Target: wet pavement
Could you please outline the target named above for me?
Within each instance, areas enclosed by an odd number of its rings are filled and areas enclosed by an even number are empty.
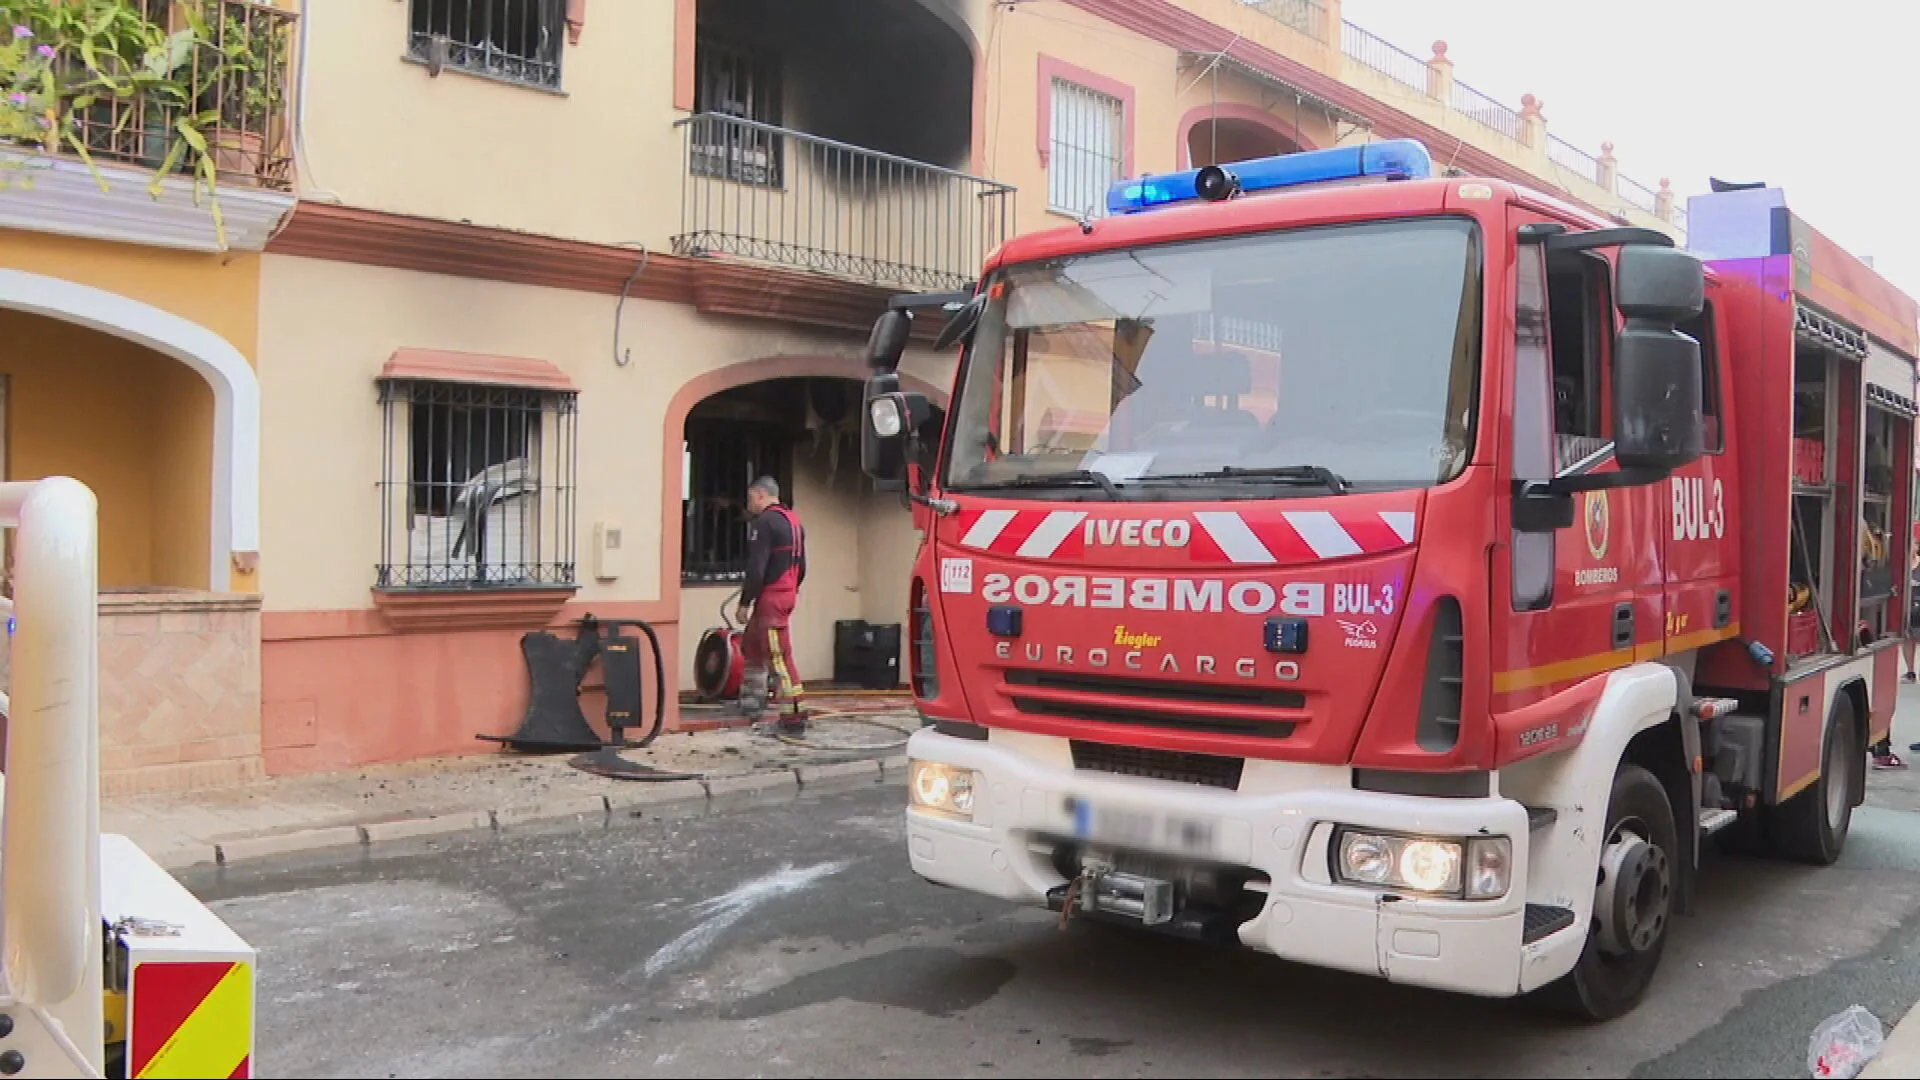
[[[1844,859],[1827,869],[1715,855],[1704,877],[1697,915],[1680,920],[1652,997],[1635,1014],[1609,1025],[1581,1026],[1522,1002],[1463,999],[1288,964],[1250,951],[1215,951],[1054,917],[922,883],[906,865],[899,784],[622,815],[605,824],[531,827],[411,841],[329,858],[321,852],[190,871],[182,878],[261,950],[258,1061],[262,1076],[778,1076],[1799,1077],[1808,1035],[1821,1018],[1859,1002],[1892,1025],[1920,995],[1920,815],[1920,775],[1874,772]]]

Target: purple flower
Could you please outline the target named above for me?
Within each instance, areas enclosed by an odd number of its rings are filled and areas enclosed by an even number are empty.
[[[36,51],[40,56],[50,59],[56,57],[57,51],[54,46],[46,44],[42,44],[36,47]]]
[[[28,98],[26,94],[22,92],[17,92],[11,95],[10,100],[12,104],[18,107],[25,107],[28,103]]]
[[[23,24],[17,24],[13,27],[12,34],[15,39],[31,38],[33,35],[31,29],[27,26]]]

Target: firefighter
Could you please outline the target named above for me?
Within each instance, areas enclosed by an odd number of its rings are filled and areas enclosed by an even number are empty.
[[[803,689],[793,658],[790,622],[806,572],[805,531],[794,512],[781,504],[778,481],[764,475],[749,485],[747,499],[749,511],[747,571],[735,617],[746,624],[742,644],[745,666],[740,703],[743,712],[756,716],[783,691],[789,709],[778,718],[778,730],[784,734],[804,734],[806,724],[799,705]],[[776,683],[769,687],[769,666]]]

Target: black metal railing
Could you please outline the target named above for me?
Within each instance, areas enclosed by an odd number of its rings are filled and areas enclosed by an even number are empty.
[[[1523,120],[1519,112],[1465,83],[1455,79],[1451,86],[1449,105],[1452,109],[1513,140],[1523,141]]]
[[[381,558],[376,569],[376,587],[386,589],[456,589],[564,586],[576,584],[574,499],[577,462],[577,394],[570,391],[404,379],[382,379],[379,384],[385,427],[381,494],[382,516]]]
[[[1599,184],[1603,183],[1601,163],[1597,157],[1558,137],[1549,135],[1548,156],[1553,163],[1592,183]]]
[[[938,289],[959,287],[976,278],[986,255],[1007,237],[1012,224],[1014,188],[1006,184],[776,126],[717,113],[702,113],[677,122],[684,132],[687,167],[680,232],[673,240],[677,254],[702,256],[723,255],[816,271],[891,287]]]
[[[1429,62],[1350,21],[1343,21],[1340,46],[1346,56],[1398,82],[1417,93],[1427,94],[1429,90]]]
[[[416,61],[510,82],[554,90],[561,85],[561,62],[565,32],[565,0],[410,0],[408,56]]]

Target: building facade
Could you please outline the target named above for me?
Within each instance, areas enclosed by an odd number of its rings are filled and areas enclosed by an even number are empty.
[[[1683,232],[1672,197],[1549,135],[1539,102],[1509,109],[1456,80],[1442,44],[1421,59],[1344,21],[1336,0],[428,0],[278,7],[250,0],[102,0],[145,12],[158,28],[193,4],[276,36],[247,36],[232,109],[207,154],[217,200],[194,202],[192,178],[165,178],[158,203],[147,196],[156,147],[102,142],[93,167],[115,179],[105,195],[70,153],[16,153],[44,182],[0,191],[0,349],[9,479],[68,472],[91,484],[102,501],[104,755],[111,789],[180,786],[488,749],[528,708],[522,634],[593,616],[647,620],[660,632],[672,700],[692,683],[692,647],[730,604],[744,556],[743,489],[754,474],[776,475],[809,530],[811,567],[794,636],[806,680],[830,676],[836,622],[902,623],[916,534],[896,495],[875,494],[858,469],[860,347],[891,294],[965,288],[990,250],[1011,234],[1099,213],[1112,180],[1218,161],[1411,135],[1462,170],[1518,179],[1634,223]],[[903,372],[941,405],[955,360],[916,342]]]

